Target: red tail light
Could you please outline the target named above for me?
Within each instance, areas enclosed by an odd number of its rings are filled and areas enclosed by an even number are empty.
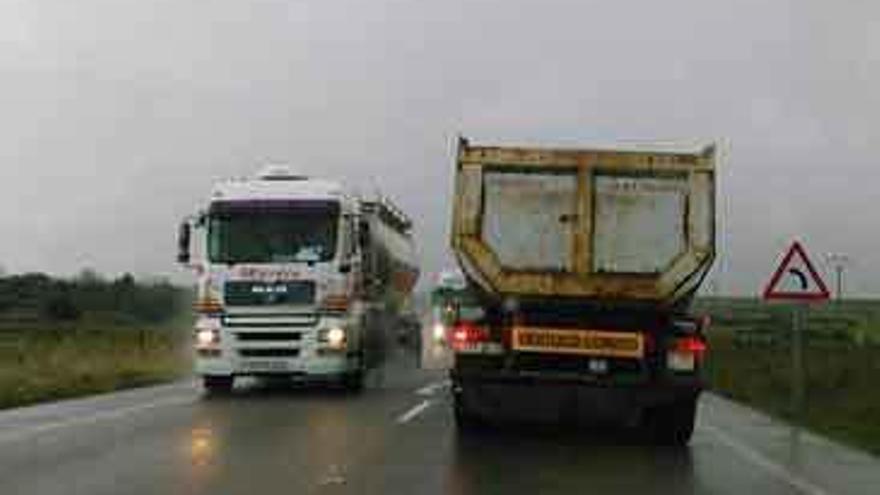
[[[453,327],[452,332],[451,341],[454,348],[458,348],[465,347],[470,345],[489,341],[489,333],[488,329],[470,322],[460,322]]]
[[[686,352],[694,354],[698,357],[700,357],[707,351],[708,347],[706,342],[703,338],[695,336],[687,336],[689,337],[677,338],[675,347],[678,352]]]

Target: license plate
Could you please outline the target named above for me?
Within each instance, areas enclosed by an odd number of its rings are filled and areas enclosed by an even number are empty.
[[[592,330],[572,330],[520,327],[513,330],[512,346],[514,350],[521,351],[572,354],[599,356],[631,358],[642,358],[644,351],[643,339],[642,334],[633,332],[615,332]]]
[[[289,371],[288,363],[286,361],[274,360],[249,360],[243,362],[243,367],[246,371],[259,372],[284,372]]]
[[[696,367],[696,361],[693,353],[669,352],[667,355],[667,364],[668,368],[674,371],[694,371]]]

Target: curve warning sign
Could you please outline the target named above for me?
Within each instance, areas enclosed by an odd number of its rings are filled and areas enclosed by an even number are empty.
[[[823,301],[828,299],[830,294],[826,285],[810,260],[800,242],[794,241],[786,253],[763,292],[763,299],[768,300],[816,301]]]

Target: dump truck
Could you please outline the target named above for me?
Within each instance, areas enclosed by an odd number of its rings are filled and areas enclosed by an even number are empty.
[[[660,444],[686,445],[692,435],[698,397],[703,387],[701,372],[706,345],[704,320],[689,313],[690,303],[710,269],[715,255],[715,146],[647,148],[643,146],[598,148],[474,145],[461,138],[456,156],[451,238],[452,251],[477,301],[459,310],[448,339],[455,355],[450,372],[455,420],[460,430],[469,430],[499,415],[516,420],[570,420],[591,422],[622,419],[641,426]]]
[[[336,182],[307,176],[283,166],[268,166],[254,177],[219,181],[214,185],[202,209],[182,221],[179,231],[177,260],[193,271],[197,280],[196,318],[194,331],[195,369],[209,392],[224,393],[232,389],[236,376],[284,377],[337,382],[354,391],[361,389],[365,371],[382,363],[391,330],[419,275],[409,218],[385,196],[361,197]]]

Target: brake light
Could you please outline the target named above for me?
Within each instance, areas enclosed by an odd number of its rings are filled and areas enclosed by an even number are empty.
[[[470,322],[460,322],[453,327],[452,332],[451,341],[454,348],[458,349],[489,341],[489,333],[488,329]]]
[[[707,350],[707,344],[703,337],[698,335],[687,335],[687,336],[676,337],[667,353],[666,360],[667,368],[674,372],[694,373],[703,359],[704,354]]]
[[[700,357],[707,351],[708,347],[704,339],[696,336],[685,337],[676,339],[675,348],[676,351],[690,353]]]

